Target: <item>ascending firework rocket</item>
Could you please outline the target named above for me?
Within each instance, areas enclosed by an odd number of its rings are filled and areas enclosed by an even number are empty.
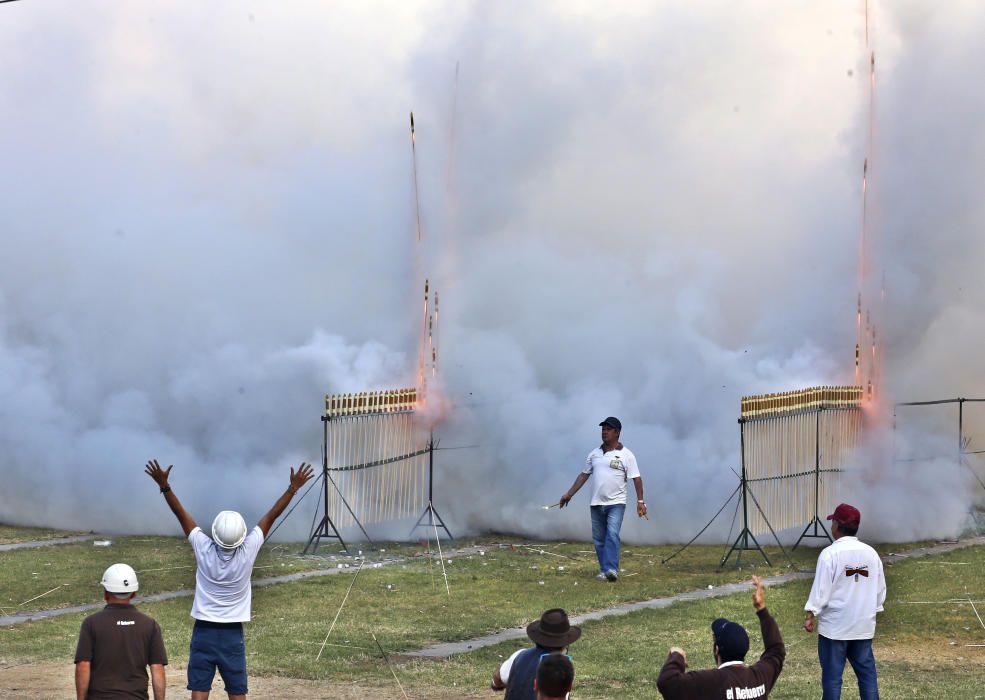
[[[422,236],[421,229],[420,216],[419,197],[416,161],[416,138],[413,112],[411,110],[410,115],[410,121],[412,148],[413,171],[417,232],[417,240],[420,241]]]

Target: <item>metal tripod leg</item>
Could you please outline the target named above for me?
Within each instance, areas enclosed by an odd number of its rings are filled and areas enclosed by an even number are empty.
[[[752,533],[748,528],[743,528],[727,553],[722,559],[720,563],[719,568],[723,567],[733,552],[737,552],[736,566],[741,563],[741,555],[742,551],[758,550],[763,557],[767,564],[771,566],[771,562],[765,552]],[[755,546],[749,546],[749,539],[751,539]],[[740,548],[740,541],[743,543]]]
[[[794,550],[800,544],[803,539],[808,538],[826,539],[830,542],[833,542],[833,540],[823,524],[816,515],[811,522],[809,522],[793,547]],[[818,527],[819,525],[823,534],[818,534]],[[808,532],[813,526],[813,534],[808,534]]]
[[[430,502],[429,502],[424,511],[410,531],[410,535],[413,536],[414,532],[420,527],[433,528],[436,524],[446,531],[449,539],[453,540],[454,538],[443,521],[440,515]],[[422,523],[426,515],[428,519],[428,523]]]
[[[312,533],[305,547],[301,553],[307,555],[310,547],[312,555],[316,552],[322,538],[338,539],[343,549],[348,553],[348,548],[334,524],[327,514],[325,514]],[[330,526],[332,533],[327,530]]]

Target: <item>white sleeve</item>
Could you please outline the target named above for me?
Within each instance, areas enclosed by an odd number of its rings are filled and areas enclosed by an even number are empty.
[[[503,683],[507,683],[512,665],[515,659],[525,649],[520,649],[515,652],[502,663],[499,670],[500,679]]]
[[[593,451],[589,453],[586,459],[586,464],[585,469],[581,472],[584,474],[593,474],[593,468],[592,457],[594,453],[594,449]]]
[[[639,471],[637,462],[635,456],[632,452],[627,450],[626,453],[626,458],[627,480],[637,478],[641,476]]]
[[[248,556],[251,563],[255,560],[264,541],[263,529],[258,525],[251,531],[245,539],[243,545],[244,549]]]
[[[818,615],[829,602],[833,587],[833,570],[832,557],[822,552],[818,559],[814,578],[810,594],[804,609]]]
[[[877,553],[876,556],[878,577],[877,581],[878,585],[877,604],[876,612],[882,612],[884,603],[885,603],[887,591],[886,584],[882,562]]]
[[[200,527],[196,526],[188,535],[188,540],[192,547],[197,561],[208,549],[212,542],[211,538],[208,537]]]

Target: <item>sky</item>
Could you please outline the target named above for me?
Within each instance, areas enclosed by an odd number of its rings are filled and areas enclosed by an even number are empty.
[[[445,413],[435,431],[444,446],[478,446],[437,453],[436,505],[454,532],[506,531],[542,537],[589,537],[584,492],[565,511],[542,511],[572,483],[608,414],[623,419],[623,440],[639,459],[652,520],[627,519],[623,534],[629,541],[685,541],[710,518],[735,487],[740,396],[853,381],[862,163],[869,156],[866,296],[885,349],[881,407],[845,486],[874,538],[944,537],[960,533],[982,488],[948,457],[956,438],[949,407],[890,419],[892,401],[984,396],[983,319],[985,96],[973,87],[973,67],[985,64],[985,8],[974,2],[869,2],[868,49],[864,2],[386,3],[133,3],[24,0],[0,6],[0,181],[4,195],[0,209],[0,521],[111,532],[172,532],[176,525],[142,467],[150,457],[173,465],[173,489],[202,524],[226,507],[258,519],[286,486],[290,466],[319,460],[323,395],[413,384],[424,276],[442,295],[438,342]],[[969,405],[966,426],[973,447],[985,440],[985,410]],[[422,243],[418,237],[408,114],[414,113]],[[303,539],[311,509],[304,503],[282,534]],[[918,464],[893,462],[899,450],[936,457]],[[870,119],[869,54],[875,51],[877,81]],[[727,521],[707,534],[713,542],[728,538]]]

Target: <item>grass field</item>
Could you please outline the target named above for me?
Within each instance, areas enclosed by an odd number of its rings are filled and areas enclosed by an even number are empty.
[[[790,563],[771,552],[771,568],[747,552],[741,571],[717,569],[722,547],[693,547],[666,565],[660,563],[674,547],[626,547],[623,578],[616,585],[593,581],[595,567],[590,545],[556,543],[510,546],[501,538],[490,537],[444,545],[473,548],[468,555],[450,555],[446,565],[450,595],[446,591],[440,563],[424,557],[421,546],[376,545],[387,552],[365,551],[370,563],[359,573],[320,661],[314,660],[355,574],[354,567],[332,575],[254,589],[254,618],[246,632],[251,674],[317,680],[333,685],[378,688],[381,697],[402,697],[375,646],[373,634],[391,656],[395,671],[410,697],[449,696],[493,697],[487,682],[498,662],[524,644],[518,640],[440,660],[408,659],[399,653],[440,641],[468,639],[493,630],[524,625],[548,607],[562,606],[574,614],[720,584],[787,571]],[[964,645],[985,643],[985,632],[966,598],[981,601],[985,547],[971,547],[937,557],[900,561],[886,567],[890,598],[880,620],[876,646],[883,697],[985,697],[985,648]],[[585,623],[583,638],[571,648],[577,671],[576,697],[655,698],[654,681],[670,645],[685,646],[692,668],[711,665],[709,620],[723,615],[746,623],[753,638],[751,655],[762,649],[748,593],[719,599],[687,603]],[[141,572],[142,593],[192,587],[192,557],[181,538],[120,538],[109,548],[94,548],[91,543],[0,553],[0,605],[10,611],[99,601],[98,576],[112,561],[126,560]],[[774,698],[806,698],[819,696],[815,639],[799,629],[809,580],[767,590],[767,599],[788,644],[788,660]],[[82,614],[68,614],[54,619],[0,628],[0,668],[20,663],[71,660]],[[161,623],[172,664],[184,666],[191,629],[189,598],[140,605]],[[300,547],[280,545],[264,549],[255,577],[314,568],[336,568],[339,560],[295,556]],[[41,576],[67,585],[23,608],[19,603],[46,589]],[[799,549],[793,556],[796,567],[812,568],[817,550]],[[382,558],[398,555],[402,561],[371,569]],[[901,552],[907,547],[896,545],[881,550]]]

